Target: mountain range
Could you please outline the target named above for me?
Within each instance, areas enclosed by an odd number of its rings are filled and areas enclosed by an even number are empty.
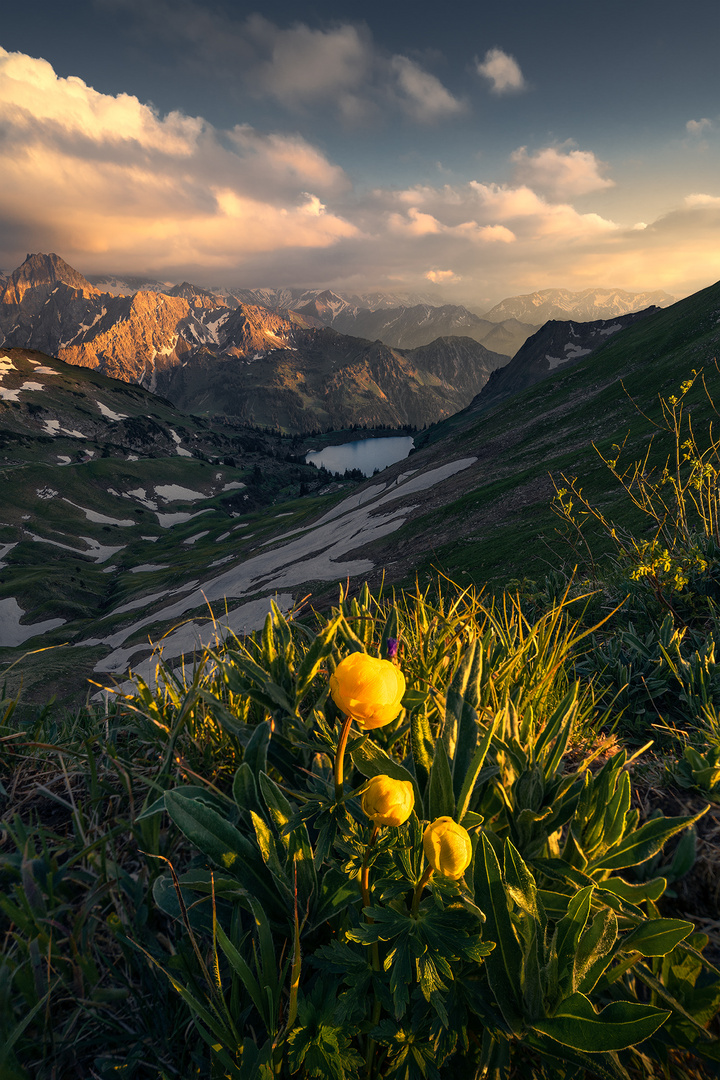
[[[208,415],[227,414],[242,422],[296,432],[343,428],[355,424],[423,427],[468,405],[495,369],[508,361],[508,356],[490,351],[471,338],[442,337],[414,349],[393,349],[379,342],[341,334],[298,312],[246,304],[236,297],[230,302],[185,283],[163,292],[141,290],[129,296],[103,293],[56,255],[35,254],[10,275],[0,297],[0,340],[5,347],[31,348],[163,394],[181,408]]]
[[[28,695],[73,697],[85,677],[105,686],[130,668],[152,676],[151,641],[163,638],[164,656],[170,665],[214,633],[239,632],[261,625],[270,595],[287,610],[309,592],[319,607],[333,599],[338,579],[406,584],[428,581],[438,569],[461,582],[482,584],[543,575],[564,561],[552,514],[553,476],[581,475],[586,493],[602,505],[614,505],[616,486],[591,445],[606,450],[627,438],[629,460],[644,452],[659,410],[658,391],[669,394],[693,371],[702,369],[710,394],[720,397],[720,373],[712,361],[720,344],[720,284],[664,309],[649,312],[608,333],[573,323],[541,330],[535,351],[536,373],[546,376],[503,400],[467,408],[416,435],[413,454],[365,483],[331,483],[302,462],[311,440],[268,435],[233,426],[231,419],[184,414],[150,391],[33,351],[7,347],[0,352],[0,467],[4,507],[0,522],[0,595],[1,661],[11,665],[10,684],[22,678]],[[533,358],[518,355],[512,362],[519,387]],[[699,432],[709,406],[693,403],[693,422]],[[559,362],[543,371],[548,355]],[[597,346],[585,356],[582,343]]]

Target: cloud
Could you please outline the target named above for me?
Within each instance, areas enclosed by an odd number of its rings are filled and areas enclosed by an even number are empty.
[[[713,129],[713,124],[711,120],[707,118],[703,118],[697,121],[692,119],[686,122],[686,131],[692,136],[701,136],[707,131]]]
[[[512,153],[511,159],[515,165],[515,178],[557,199],[569,199],[614,186],[612,179],[601,176],[601,171],[607,168],[606,164],[597,160],[592,152],[573,149],[565,151],[555,147],[546,147],[529,155],[524,145]]]
[[[572,203],[609,187],[602,164],[589,152],[563,146],[513,154],[514,180],[502,184],[483,174],[470,181],[355,190],[345,172],[314,144],[296,132],[264,132],[244,123],[222,132],[203,119],[175,112],[165,115],[127,94],[103,95],[76,78],[59,78],[46,61],[0,50],[0,267],[18,266],[27,251],[56,251],[83,272],[149,273],[167,280],[196,280],[198,284],[327,286],[359,292],[380,289],[400,293],[452,287],[452,300],[482,311],[492,305],[478,300],[556,286],[578,289],[597,285],[635,289],[662,287],[680,296],[720,277],[720,191],[694,191],[661,219],[623,224],[591,209],[582,212]],[[420,80],[414,101],[428,116],[442,108],[436,85]]]
[[[248,96],[261,100],[271,100],[295,115],[318,114],[337,116],[350,125],[385,124],[389,112],[423,124],[461,113],[466,108],[436,76],[408,56],[391,54],[378,45],[365,23],[339,22],[335,26],[316,28],[299,21],[284,27],[257,13],[242,18],[194,0],[95,0],[110,9],[131,12],[134,25],[143,27],[143,49],[151,39],[159,56],[181,57],[183,66],[206,85],[210,81],[222,83],[223,91],[240,102]]]
[[[520,68],[516,60],[501,49],[496,47],[487,52],[482,63],[476,58],[476,69],[479,74],[491,82],[491,91],[498,95],[523,91],[527,88]]]
[[[435,121],[464,111],[465,106],[448,91],[436,77],[420,68],[416,63],[404,56],[396,55],[391,59],[391,70],[396,76],[401,104],[409,115],[420,121]]]
[[[102,95],[77,78],[59,78],[47,62],[0,49],[0,172],[0,230],[14,238],[23,235],[22,249],[60,250],[69,260],[82,253],[87,272],[101,260],[127,271],[141,264],[157,269],[181,266],[223,270],[263,252],[326,247],[357,234],[357,227],[328,207],[350,185],[343,171],[299,135],[262,134],[244,124],[222,134],[202,119],[172,113],[164,117],[129,95]]]
[[[458,276],[453,271],[454,270],[430,270],[425,273],[425,278],[435,284],[451,284],[463,280]]]
[[[314,30],[301,23],[287,29],[281,29],[262,16],[252,14],[246,22],[244,30],[250,42],[256,46],[244,71],[244,78],[257,94],[266,93],[287,107],[294,108],[299,104],[315,104],[338,94],[341,109],[347,95],[352,97],[369,78],[373,65],[373,49],[369,34],[351,25],[345,25],[329,30]]]

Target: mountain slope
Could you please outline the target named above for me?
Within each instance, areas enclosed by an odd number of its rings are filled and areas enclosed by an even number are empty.
[[[606,343],[609,338],[641,319],[661,309],[653,307],[642,311],[619,316],[613,319],[584,322],[551,320],[527,340],[509,364],[492,372],[488,381],[468,408],[475,411],[483,411],[546,378],[553,372],[571,366]]]

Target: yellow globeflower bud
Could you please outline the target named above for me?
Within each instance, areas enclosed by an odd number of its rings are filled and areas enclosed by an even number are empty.
[[[414,804],[413,784],[409,781],[398,780],[383,774],[371,778],[362,796],[362,810],[377,825],[399,826],[405,823],[411,815]]]
[[[401,709],[401,701],[406,689],[405,679],[399,667],[387,660],[379,659],[362,652],[354,652],[341,661],[330,678],[330,693],[336,705],[345,713],[366,729],[372,729],[386,725],[397,717]]]
[[[431,867],[439,873],[454,880],[460,879],[471,862],[472,856],[472,848],[471,839],[468,832],[451,818],[444,816],[437,819],[426,827],[423,836],[423,844],[425,855]]]

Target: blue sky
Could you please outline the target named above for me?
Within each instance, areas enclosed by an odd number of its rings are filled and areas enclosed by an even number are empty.
[[[3,13],[0,37],[0,268],[13,269],[28,251],[55,251],[83,272],[148,273],[167,281],[188,278],[204,285],[336,287],[340,290],[422,293],[482,310],[505,296],[551,287],[661,288],[681,297],[720,278],[720,5],[707,2],[608,2],[586,7],[560,0],[426,8],[400,3],[251,5],[191,0],[83,0],[66,5],[39,3]]]

